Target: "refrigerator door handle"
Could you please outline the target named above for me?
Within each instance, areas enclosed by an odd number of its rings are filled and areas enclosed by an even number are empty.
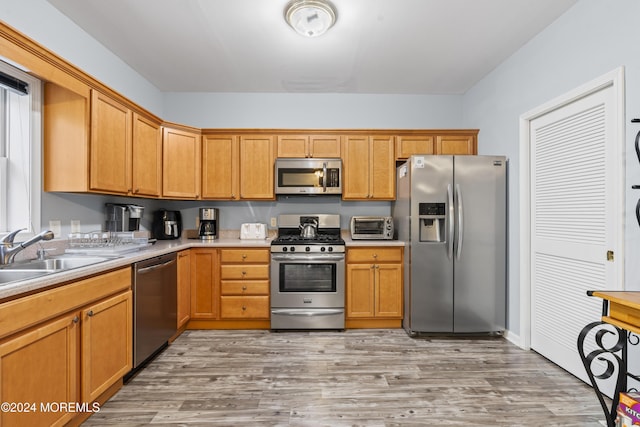
[[[453,255],[453,251],[454,245],[453,246],[454,232],[454,204],[452,186],[449,184],[447,188],[448,216],[447,215],[448,228],[448,232],[446,237],[447,241],[447,253],[448,259],[452,259]]]
[[[460,260],[462,249],[463,244],[464,228],[464,212],[462,195],[460,185],[456,183],[456,190],[457,226],[458,229],[457,232],[456,259]]]

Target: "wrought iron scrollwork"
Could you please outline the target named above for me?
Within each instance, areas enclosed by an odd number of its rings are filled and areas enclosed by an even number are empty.
[[[577,345],[581,359],[606,418],[608,427],[615,427],[616,412],[619,400],[620,391],[626,391],[627,381],[627,370],[626,357],[628,336],[626,331],[601,321],[597,321],[589,324],[583,328],[579,335]],[[616,385],[611,407],[608,407],[599,385],[604,380],[614,377],[616,375]],[[595,342],[598,348],[585,355],[584,343],[587,335],[595,329]],[[592,363],[597,360],[605,363],[606,369],[602,373],[594,374]],[[612,344],[605,344],[605,338]]]

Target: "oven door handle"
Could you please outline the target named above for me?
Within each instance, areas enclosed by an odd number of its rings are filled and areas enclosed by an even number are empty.
[[[344,254],[340,254],[330,255],[331,254],[323,255],[312,255],[302,254],[298,255],[288,254],[285,255],[281,254],[272,254],[271,259],[274,261],[341,261],[345,258]]]
[[[340,314],[344,313],[344,309],[272,309],[271,313],[276,315],[297,316],[304,316],[308,317],[319,316],[324,316]]]

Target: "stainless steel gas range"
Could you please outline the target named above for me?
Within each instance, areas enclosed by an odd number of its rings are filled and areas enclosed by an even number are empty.
[[[296,215],[278,215],[278,237],[273,240],[271,246],[271,329],[277,330],[292,329],[345,329],[345,243],[340,234],[340,215],[326,214]]]

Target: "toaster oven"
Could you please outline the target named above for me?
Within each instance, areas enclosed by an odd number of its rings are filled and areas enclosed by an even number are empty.
[[[394,237],[394,227],[393,218],[390,216],[352,216],[350,223],[351,238],[354,240],[362,239],[375,240],[392,240]]]

